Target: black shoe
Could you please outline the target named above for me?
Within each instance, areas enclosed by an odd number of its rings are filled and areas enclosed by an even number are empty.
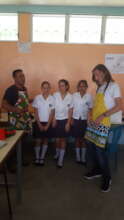
[[[44,159],[40,159],[39,162],[38,166],[39,165],[40,166],[44,166],[45,164]]]
[[[87,164],[86,162],[81,161],[80,164],[84,166],[88,165]]]
[[[59,168],[63,168],[64,164],[62,162],[61,164],[57,163],[57,167]]]
[[[111,186],[112,182],[111,178],[104,178],[103,181],[101,188],[101,191],[104,192],[109,192],[111,190]]]
[[[39,159],[35,159],[33,162],[33,163],[35,166],[39,166]]]
[[[59,169],[63,168],[63,165],[58,165],[57,163],[57,168],[61,168]]]
[[[78,164],[81,164],[81,161],[76,160],[75,162]]]
[[[103,175],[99,172],[92,170],[94,171],[89,172],[84,175],[84,179],[91,180],[95,178],[98,178],[102,176]]]

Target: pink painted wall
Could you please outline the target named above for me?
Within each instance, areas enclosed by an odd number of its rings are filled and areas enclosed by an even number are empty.
[[[27,54],[23,54],[18,52],[18,48],[16,43],[8,43],[0,43],[0,98],[2,95],[4,89],[12,83],[11,73],[14,69],[18,68],[22,68],[24,70],[26,77],[26,82],[30,95],[33,96],[37,94],[40,90],[40,85],[43,80],[49,80],[51,83],[54,90],[57,88],[57,81],[62,78],[65,78],[69,80],[71,85],[71,90],[74,90],[76,85],[77,81],[81,79],[87,79],[89,83],[89,90],[92,91],[94,86],[91,80],[91,71],[94,66],[99,63],[104,63],[104,57],[106,53],[123,53],[124,49],[124,46],[118,46],[96,45],[84,45],[50,44],[41,44],[37,43],[32,45],[31,53]],[[124,81],[124,74],[113,74],[114,79],[121,85],[122,92],[124,96],[124,91],[123,87]]]
[[[19,53],[17,43],[15,42],[0,42],[0,100],[3,95],[5,88],[12,84],[12,80],[11,73],[14,69],[19,68],[23,68],[26,78],[26,83],[30,96],[33,97],[40,92],[40,85],[43,80],[47,80],[50,81],[53,89],[51,89],[56,91],[58,79],[65,78],[70,81],[71,91],[75,91],[78,80],[83,79],[88,80],[89,86],[89,91],[93,93],[95,86],[91,80],[91,71],[94,66],[99,63],[104,63],[104,57],[106,53],[124,53],[124,46],[120,45],[96,45],[62,44],[52,44],[32,43],[31,49],[31,53],[23,54],[25,53]],[[22,13],[22,18],[19,19],[21,23],[20,26],[23,33],[20,38],[20,42],[24,42],[29,39],[29,35],[27,33],[27,28],[29,28],[28,16]],[[120,85],[122,92],[123,97],[124,95],[124,74],[114,74],[113,77]]]

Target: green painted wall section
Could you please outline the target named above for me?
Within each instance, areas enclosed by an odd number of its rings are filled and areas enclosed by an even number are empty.
[[[52,6],[44,5],[1,5],[0,8],[0,13],[31,13],[38,14],[36,13],[53,14],[81,14],[98,15],[111,15],[120,16],[124,16],[124,7],[110,7],[92,6],[56,6],[50,5]]]

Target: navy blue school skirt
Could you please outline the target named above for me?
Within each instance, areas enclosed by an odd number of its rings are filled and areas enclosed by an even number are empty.
[[[67,119],[63,120],[56,120],[57,124],[55,128],[53,130],[53,136],[56,138],[65,138],[69,136],[70,135],[70,131],[68,132],[66,132],[65,128],[66,122],[67,124]]]
[[[36,121],[33,125],[33,137],[37,139],[40,138],[51,138],[52,136],[52,130],[51,126],[49,127],[47,131],[42,131],[40,130],[38,125]],[[41,125],[44,126],[48,123],[46,122],[41,122]]]
[[[86,130],[87,125],[87,121],[85,120],[78,119],[80,120],[74,119],[73,125],[72,126],[71,133],[72,137],[79,138],[84,137]]]

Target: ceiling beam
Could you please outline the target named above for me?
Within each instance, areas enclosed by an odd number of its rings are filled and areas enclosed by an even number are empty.
[[[55,6],[51,5],[52,6],[48,5],[1,5],[0,8],[0,13],[31,13],[36,14],[40,13],[47,14],[82,14],[99,15],[108,15],[123,16],[124,14],[124,7],[112,7],[94,6],[68,6],[60,5],[62,6],[54,5]]]

